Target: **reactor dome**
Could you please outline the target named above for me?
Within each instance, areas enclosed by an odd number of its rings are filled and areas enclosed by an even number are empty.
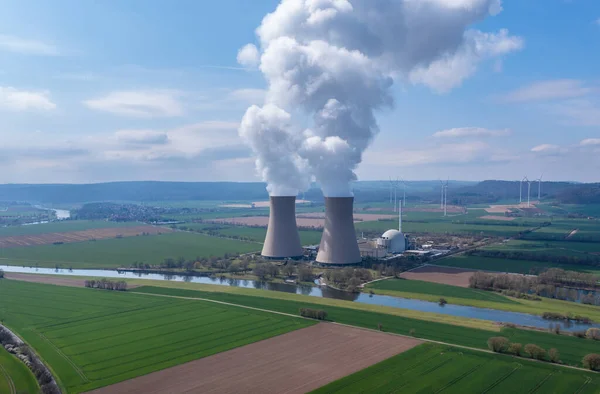
[[[405,237],[403,233],[399,231],[394,229],[390,229],[385,232],[381,237],[381,239],[385,244],[387,248],[389,253],[403,253],[406,249],[406,241]]]

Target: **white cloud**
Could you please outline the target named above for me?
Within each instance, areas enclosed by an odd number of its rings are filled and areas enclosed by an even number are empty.
[[[181,100],[183,93],[178,91],[168,90],[142,90],[140,91],[122,91],[112,92],[105,96],[100,98],[84,101],[84,104],[91,109],[108,112],[119,115],[144,118],[163,117],[174,117],[184,115],[184,106]]]
[[[588,138],[590,139],[585,139],[580,142],[580,145],[583,146],[591,146],[600,145],[600,138]]]
[[[476,127],[466,127],[462,128],[453,128],[440,131],[433,134],[433,137],[440,138],[450,138],[473,137],[490,137],[505,136],[510,135],[511,131],[512,130],[506,129],[493,130],[489,129]]]
[[[242,65],[246,67],[250,67],[254,68],[259,64],[260,58],[259,52],[256,46],[252,44],[247,44],[238,51],[237,58],[237,62]]]
[[[440,93],[444,93],[458,86],[466,79],[476,72],[478,64],[486,59],[501,56],[520,50],[525,46],[522,38],[515,36],[510,36],[507,29],[502,29],[497,33],[486,33],[475,30],[465,32],[463,45],[456,53],[447,54],[425,67],[418,67],[410,72],[409,78],[411,82],[424,84]]]
[[[139,144],[165,144],[169,141],[167,133],[153,130],[120,130],[115,133],[115,135],[118,141],[126,143]]]
[[[53,103],[50,98],[50,93],[47,91],[31,91],[21,90],[11,87],[0,87],[0,110],[3,109],[11,111],[42,110],[52,110],[56,108],[56,104]]]
[[[22,38],[14,36],[0,34],[0,50],[29,55],[38,55],[55,56],[60,54],[58,48],[53,45],[35,40]]]
[[[551,111],[570,118],[572,123],[585,126],[600,126],[600,104],[589,99],[581,99],[577,100],[569,100],[553,105]]]
[[[261,104],[264,102],[266,95],[266,91],[263,89],[252,89],[248,88],[246,89],[238,89],[231,92],[228,96],[229,99],[237,101],[241,101],[245,102],[249,104]]]
[[[552,144],[542,144],[540,145],[534,146],[531,150],[534,154],[550,156],[555,156],[564,154],[568,152],[568,148],[567,148]]]
[[[446,144],[424,149],[408,149],[400,151],[366,151],[364,160],[366,164],[372,164],[390,166],[413,166],[435,164],[462,164],[482,160],[489,160],[490,154],[490,146],[484,142],[477,141],[465,143]]]
[[[502,96],[503,101],[512,102],[542,101],[547,100],[573,98],[585,96],[595,91],[595,89],[586,85],[584,81],[571,79],[560,79],[558,80],[551,80],[535,82],[529,85],[508,93]]]

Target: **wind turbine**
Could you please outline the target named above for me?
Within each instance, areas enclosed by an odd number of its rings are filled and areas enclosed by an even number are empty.
[[[534,181],[537,181],[538,183],[538,203],[541,199],[541,184],[543,176],[543,172],[538,179]]]
[[[520,187],[519,192],[520,190],[519,200],[520,205],[522,202],[522,185],[524,181],[525,181],[529,182],[526,175],[521,179],[520,183]]]
[[[447,180],[444,189],[444,216],[447,216],[447,196],[448,184],[449,180]]]
[[[440,180],[441,188],[441,200],[440,209],[443,209],[444,207],[444,191],[445,187],[443,181]]]
[[[406,205],[406,181],[402,180],[403,188],[403,195],[402,204],[404,208]]]

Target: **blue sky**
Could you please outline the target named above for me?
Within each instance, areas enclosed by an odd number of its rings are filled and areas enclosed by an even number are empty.
[[[257,181],[251,153],[237,135],[238,124],[247,106],[264,101],[265,80],[260,72],[240,66],[235,59],[243,44],[257,42],[255,31],[265,14],[274,10],[279,1],[264,0],[178,1],[18,1],[0,0],[0,182],[69,182],[80,183],[125,180],[214,180]],[[357,173],[362,180],[386,179],[390,176],[417,179],[451,178],[465,180],[534,178],[543,173],[546,180],[600,181],[600,3],[596,0],[504,0],[502,13],[473,26],[485,32],[506,29],[524,42],[521,49],[479,64],[476,73],[448,92],[440,93],[424,86],[398,83],[394,86],[395,108],[378,113],[380,132],[366,153]]]

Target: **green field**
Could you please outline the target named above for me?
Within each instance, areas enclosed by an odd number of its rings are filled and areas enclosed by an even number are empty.
[[[583,257],[588,253],[595,253],[600,252],[600,244],[589,242],[563,241],[544,241],[522,240],[513,240],[500,244],[496,244],[483,248],[485,250],[493,250],[531,252],[542,254]]]
[[[244,253],[261,250],[260,244],[184,232],[176,232],[162,235],[119,238],[55,245],[43,245],[0,249],[0,264],[48,267],[53,268],[57,265],[63,268],[114,268],[128,266],[135,262],[141,262],[151,264],[160,264],[166,258],[174,258],[183,257],[187,259],[192,259],[199,257],[222,256],[226,253]]]
[[[101,221],[88,221],[84,220],[72,221],[69,220],[65,221],[61,221],[41,224],[20,226],[15,226],[0,228],[0,237],[8,236],[31,235],[36,235],[48,233],[60,233],[101,228],[113,228],[139,226],[144,224],[137,222],[123,222]]]
[[[13,355],[0,346],[0,393],[11,393],[13,388],[15,389],[16,393],[31,394],[35,394],[39,392],[39,387],[32,372],[19,360]]]
[[[186,228],[190,230],[201,231],[205,231],[210,230],[227,237],[242,237],[257,242],[263,242],[265,238],[267,230],[266,228],[254,227],[236,226],[223,224],[203,223],[191,223],[178,226],[180,228]],[[322,232],[315,230],[299,230],[300,238],[303,245],[319,244],[321,238]]]
[[[366,285],[366,289],[380,290],[383,294],[387,292],[391,295],[396,292],[409,293],[424,295],[431,295],[435,298],[444,297],[468,300],[483,301],[495,303],[499,303],[518,304],[515,300],[493,292],[486,291],[429,282],[415,280],[397,279],[388,279],[379,281]]]
[[[460,255],[447,257],[441,259],[435,260],[435,264],[438,265],[463,268],[477,270],[484,270],[501,272],[520,273],[528,274],[532,272],[538,272],[544,268],[559,268],[567,270],[586,272],[600,274],[600,270],[597,267],[546,262],[540,262],[525,260],[518,260]]]
[[[420,319],[360,309],[360,304],[343,301],[292,295],[285,293],[270,295],[277,298],[268,298],[259,294],[268,292],[256,290],[227,288],[213,289],[217,286],[175,283],[165,283],[165,285],[193,288],[214,288],[209,291],[189,290],[181,288],[155,287],[143,286],[134,290],[137,292],[209,299],[293,314],[303,307],[327,310],[329,320],[341,323],[374,329],[381,323],[385,331],[407,335],[413,330],[416,337],[458,345],[483,349],[487,349],[487,341],[490,337],[500,335],[508,337],[511,341],[524,344],[533,343],[548,349],[554,347],[560,351],[562,361],[571,365],[581,366],[581,359],[588,353],[600,353],[600,342],[563,335],[527,330],[504,328],[500,332],[476,328],[475,323],[468,327],[435,322],[429,319],[432,314],[417,313]],[[397,308],[375,308],[379,310],[388,310]],[[257,294],[252,296],[246,294]]]
[[[598,393],[600,389],[600,376],[596,374],[570,370],[550,365],[537,363],[525,360],[480,353],[441,345],[424,344],[315,390],[315,394],[352,393],[471,393],[588,393]]]
[[[490,225],[485,225],[445,222],[415,222],[403,221],[403,231],[407,233],[439,233],[483,235],[488,236],[507,237],[516,235],[520,232],[524,231],[529,228],[524,226]],[[372,231],[383,232],[390,228],[394,228],[398,225],[396,221],[367,221],[354,223],[357,231]]]
[[[224,351],[310,325],[311,321],[264,312],[206,302],[134,294],[2,280],[0,284],[0,318],[36,350],[50,367],[69,394],[83,392]]]

